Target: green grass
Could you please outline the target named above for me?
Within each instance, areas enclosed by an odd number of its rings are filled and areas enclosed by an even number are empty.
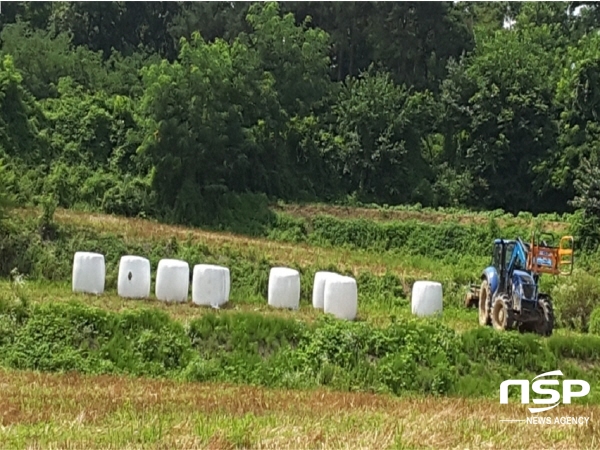
[[[516,332],[500,332],[474,325],[459,332],[442,319],[398,318],[385,324],[371,321],[345,322],[317,313],[309,321],[300,311],[275,313],[246,309],[215,311],[183,305],[160,306],[160,302],[146,303],[143,307],[135,300],[119,307],[106,307],[117,300],[94,306],[82,302],[85,296],[37,301],[31,292],[21,288],[11,296],[4,294],[0,306],[0,365],[20,369],[51,371],[80,371],[86,373],[124,373],[140,376],[154,376],[197,381],[216,381],[276,387],[309,388],[324,386],[334,390],[391,393],[402,395],[413,393],[488,397],[496,395],[498,383],[509,377],[530,377],[542,372],[559,368],[593,381],[600,378],[597,368],[600,357],[600,337],[572,334],[543,338],[530,334],[521,335]],[[598,393],[592,393],[585,401],[598,402]],[[179,314],[167,314],[170,308],[179,308]],[[184,312],[195,310],[203,311],[195,316]]]
[[[365,309],[372,302],[391,311],[396,304],[406,302],[410,295],[412,283],[418,279],[439,281],[444,286],[445,305],[462,305],[466,287],[478,279],[482,269],[489,264],[489,258],[450,251],[443,257],[436,256],[439,249],[428,255],[413,252],[410,247],[387,250],[371,249],[351,249],[303,243],[297,244],[163,225],[149,221],[61,211],[57,212],[57,222],[60,227],[56,238],[51,241],[40,239],[29,210],[23,213],[24,219],[16,220],[10,235],[4,240],[5,258],[0,264],[0,273],[8,274],[14,267],[36,279],[43,278],[56,281],[70,280],[73,253],[80,250],[98,251],[106,255],[108,272],[107,284],[114,287],[119,259],[123,254],[137,254],[149,258],[155,271],[159,259],[172,257],[186,260],[192,266],[198,263],[214,263],[226,265],[232,270],[232,288],[246,299],[265,296],[269,268],[278,264],[300,269],[303,279],[302,299],[310,300],[312,277],[317,270],[331,270],[354,276],[358,279]],[[557,281],[545,276],[542,286],[549,291]],[[436,228],[424,230],[415,229],[414,241],[423,233],[436,234]]]
[[[119,297],[114,287],[109,288],[101,295],[74,293],[70,282],[51,282],[44,280],[26,280],[15,295],[26,297],[32,304],[51,304],[78,301],[94,307],[116,312],[149,308],[157,309],[184,323],[215,311],[211,308],[199,306],[192,303],[190,294],[186,303],[170,303],[157,300],[153,292],[148,299],[128,299]],[[245,296],[233,289],[230,295],[230,301],[222,307],[220,314],[234,314],[238,312],[253,312],[311,322],[323,316],[323,311],[313,308],[310,299],[302,300],[299,310],[275,309],[267,304],[266,292],[262,295]],[[408,319],[412,317],[409,300],[403,299],[396,302],[374,302],[364,295],[360,295],[357,321],[366,322],[378,326],[385,326],[399,319]],[[427,320],[439,321],[457,330],[465,330],[478,326],[476,310],[450,306],[443,311],[439,319],[435,317]],[[0,280],[0,291],[7,293],[15,290],[14,283],[8,280]]]

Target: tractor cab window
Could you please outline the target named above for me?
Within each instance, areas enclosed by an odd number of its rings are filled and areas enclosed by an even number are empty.
[[[504,269],[507,270],[516,244],[513,242],[508,243],[503,244],[501,243],[494,244],[492,261],[492,265],[499,271],[501,270],[502,258],[502,253],[504,250],[505,254]]]
[[[506,245],[505,250],[506,254],[505,261],[505,269],[508,269],[508,267],[511,261],[510,261],[513,254],[514,248],[515,250],[516,243],[512,242],[507,244]],[[518,259],[516,262],[517,266],[518,264]]]
[[[499,243],[495,244],[494,244],[492,260],[492,266],[496,268],[498,270],[500,270],[501,263],[502,249],[502,245]]]

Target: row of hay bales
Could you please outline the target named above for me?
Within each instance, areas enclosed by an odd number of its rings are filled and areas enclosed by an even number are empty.
[[[354,278],[333,272],[320,271],[315,274],[312,297],[312,306],[340,319],[355,320],[358,310],[358,296],[357,283]],[[228,302],[231,288],[230,270],[226,267],[208,264],[197,264],[193,266],[192,279],[192,301],[195,305],[218,307]],[[159,301],[172,302],[187,302],[190,284],[190,267],[186,261],[174,259],[161,259],[157,267],[155,287],[155,296]],[[125,298],[149,298],[151,287],[151,268],[149,259],[140,256],[126,255],[121,257],[118,272],[117,291],[119,296]],[[106,268],[104,254],[89,252],[76,252],[73,259],[72,291],[99,295],[105,291]],[[268,284],[267,303],[276,308],[299,309],[301,280],[298,270],[285,267],[272,267],[270,271]],[[442,311],[442,288],[440,283],[425,281],[418,281],[413,285],[412,306],[412,313],[421,316],[432,315]]]

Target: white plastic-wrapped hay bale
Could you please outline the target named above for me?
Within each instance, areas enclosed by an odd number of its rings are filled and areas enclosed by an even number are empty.
[[[228,268],[216,265],[204,264],[199,264],[194,266],[192,284],[192,301],[196,304],[217,307],[227,302],[230,288],[229,287],[230,277]]]
[[[300,297],[300,275],[298,271],[294,269],[282,267],[273,267],[270,271],[268,287],[268,304],[273,307],[280,308],[298,309]]]
[[[339,276],[339,274],[332,272],[324,271],[320,271],[315,273],[313,288],[312,299],[312,304],[315,309],[324,309],[324,292],[325,284],[326,280],[332,277]]]
[[[72,288],[73,292],[78,292],[89,293],[98,295],[104,293],[106,272],[104,255],[92,252],[76,252],[74,256],[72,276]]]
[[[183,302],[187,301],[189,286],[189,266],[187,262],[173,259],[163,259],[158,262],[155,290],[155,294],[158,300],[170,302]]]
[[[413,284],[411,302],[412,314],[419,316],[430,316],[440,314],[443,308],[443,292],[441,283],[430,281],[418,281]]]
[[[127,255],[121,257],[119,265],[117,292],[120,297],[129,298],[148,298],[150,294],[151,282],[151,268],[149,260],[139,256]]]
[[[337,275],[327,277],[324,288],[324,312],[331,314],[340,319],[353,320],[356,318],[358,306],[358,296],[356,280],[353,277]]]
[[[225,302],[228,302],[229,300],[230,293],[231,289],[231,277],[229,268],[226,272],[226,287]]]

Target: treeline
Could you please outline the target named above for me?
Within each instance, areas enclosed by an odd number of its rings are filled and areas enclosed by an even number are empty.
[[[420,203],[425,206],[459,206],[510,211],[563,212],[581,207],[590,221],[600,214],[600,173],[598,157],[600,126],[600,10],[593,2],[475,4],[470,2],[402,3],[353,2],[335,3],[301,2],[278,3],[178,2],[3,2],[1,15],[0,108],[0,154],[4,161],[1,184],[22,205],[53,197],[60,206],[94,208],[127,215],[145,215],[199,225],[238,202],[241,193],[291,201],[356,201],[385,204]]]

